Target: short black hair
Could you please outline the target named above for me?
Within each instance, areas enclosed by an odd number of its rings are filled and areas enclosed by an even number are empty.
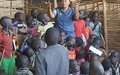
[[[18,13],[15,13],[14,17],[17,18],[18,18],[24,13],[20,12],[16,12]]]
[[[59,30],[53,27],[52,27],[48,29],[45,34],[45,41],[47,44],[48,45],[53,45],[58,43],[60,34]]]
[[[34,56],[34,51],[30,48],[26,48],[23,52],[24,56],[25,54],[29,59],[33,54]]]
[[[28,57],[24,55],[19,55],[16,60],[16,66],[17,64],[19,69],[20,68],[27,67],[29,62],[28,59]]]
[[[81,37],[75,37],[76,41],[75,46],[76,48],[82,46],[83,46],[83,41]]]
[[[12,19],[10,17],[4,16],[0,19],[0,24],[4,27],[6,27],[8,25],[12,25]]]
[[[47,13],[39,13],[37,16],[37,20],[39,21],[44,25],[46,25],[48,21],[49,23],[50,19],[50,18]]]
[[[86,61],[85,62],[81,64],[80,69],[81,74],[89,74],[89,69],[90,63]]]
[[[111,69],[109,68],[113,65],[111,65],[111,61],[109,59],[105,58],[102,63],[103,67],[105,71]]]
[[[44,41],[39,38],[35,38],[33,39],[32,39],[31,43],[31,47],[33,50],[34,51],[38,51],[39,49],[43,49],[44,47],[43,42]]]
[[[37,18],[38,13],[41,13],[37,10],[39,9],[32,9],[31,11],[31,15],[33,18]]]

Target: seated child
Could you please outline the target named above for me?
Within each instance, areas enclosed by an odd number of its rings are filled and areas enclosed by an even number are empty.
[[[79,75],[89,75],[89,64],[90,66],[89,62],[85,61],[87,62],[82,63],[80,67],[80,70],[81,74]]]
[[[113,52],[112,52],[109,58],[111,60],[112,66],[112,75],[119,75],[120,74],[120,70],[119,57],[119,53],[115,51]]]
[[[29,64],[28,57],[24,55],[21,55],[17,57],[16,61],[18,68],[18,70],[17,70],[15,75],[33,75],[33,73],[29,70],[28,65]]]
[[[102,64],[105,71],[105,75],[112,75],[112,68],[111,67],[112,65],[110,60],[106,58],[106,59],[103,60]]]

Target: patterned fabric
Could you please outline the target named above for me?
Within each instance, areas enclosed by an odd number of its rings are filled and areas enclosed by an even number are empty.
[[[15,75],[33,75],[33,73],[27,68],[21,68],[17,70]]]

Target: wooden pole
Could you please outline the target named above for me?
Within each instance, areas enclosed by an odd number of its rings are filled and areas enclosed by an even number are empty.
[[[27,13],[28,15],[28,0],[25,0],[24,5],[25,16]]]
[[[6,15],[5,10],[5,0],[2,0],[3,2],[4,14],[5,15]]]
[[[12,6],[12,0],[10,0],[10,16],[12,16],[12,11],[13,7],[12,9],[13,4]]]
[[[103,8],[104,20],[104,26],[105,38],[105,47],[107,51],[108,49],[108,40],[107,33],[108,35],[107,30],[107,4],[106,0],[103,0]]]

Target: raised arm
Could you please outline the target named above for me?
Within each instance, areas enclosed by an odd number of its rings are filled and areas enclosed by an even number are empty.
[[[79,11],[79,6],[77,2],[76,1],[75,8],[75,14],[74,19],[77,20],[79,19],[79,14],[80,16]]]
[[[57,0],[54,0],[54,8],[57,8],[58,6]]]
[[[52,10],[50,1],[48,1],[48,13],[51,18],[55,18],[55,15]]]

